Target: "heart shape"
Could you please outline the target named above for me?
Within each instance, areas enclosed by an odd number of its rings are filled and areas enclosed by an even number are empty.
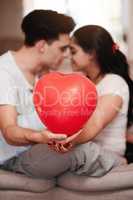
[[[62,133],[71,136],[82,128],[94,111],[96,107],[97,101],[97,93],[95,85],[86,77],[77,73],[68,74],[64,74],[57,72],[52,72],[45,75],[40,78],[35,87],[33,94],[33,99],[36,110],[41,120],[49,130],[55,133]]]

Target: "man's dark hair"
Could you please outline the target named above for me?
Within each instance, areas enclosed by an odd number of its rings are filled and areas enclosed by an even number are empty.
[[[35,10],[31,12],[26,16],[24,18],[21,25],[22,31],[24,32],[25,36],[25,45],[29,46],[33,46],[36,42],[42,39],[49,40],[53,40],[58,39],[59,34],[68,34],[74,29],[75,25],[75,23],[72,17],[59,13],[55,11],[49,10]]]

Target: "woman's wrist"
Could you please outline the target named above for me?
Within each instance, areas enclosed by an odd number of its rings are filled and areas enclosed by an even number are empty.
[[[76,140],[72,140],[74,141],[71,141],[72,147],[74,147],[79,144]]]

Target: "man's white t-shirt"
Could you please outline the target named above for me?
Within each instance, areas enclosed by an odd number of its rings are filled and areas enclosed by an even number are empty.
[[[19,68],[16,64],[14,59],[10,51],[9,51],[1,56],[0,57],[0,105],[10,105],[15,106],[18,113],[18,119],[17,117],[18,125],[25,128],[30,128],[34,130],[41,130],[45,128],[44,126],[39,119],[34,108],[32,97],[33,86],[30,85]],[[18,155],[29,148],[31,146],[20,147],[9,145],[5,140],[1,132],[0,133],[0,164],[2,164],[7,160],[14,156]]]
[[[98,96],[109,95],[117,95],[121,97],[123,101],[123,103],[122,107],[119,111],[117,115],[110,124],[105,127],[100,134],[98,134],[94,140],[95,142],[99,144],[106,149],[108,149],[112,151],[114,151],[120,154],[120,155],[124,155],[126,146],[126,137],[127,117],[128,108],[129,100],[129,90],[128,86],[126,82],[121,76],[114,74],[107,74],[99,83],[96,87],[97,87]],[[103,113],[103,115],[105,114],[106,116],[106,113]],[[116,108],[114,109],[119,109],[117,108]]]

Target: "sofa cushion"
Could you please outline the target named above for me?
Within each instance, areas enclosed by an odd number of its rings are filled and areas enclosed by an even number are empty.
[[[34,179],[21,174],[11,172],[3,170],[0,170],[0,190],[17,190],[33,192],[42,192],[47,191],[52,188],[53,188],[55,184],[55,180],[38,179]]]
[[[131,165],[126,165],[120,166],[115,168],[107,174],[102,177],[98,177],[98,178],[82,176],[75,175],[71,173],[66,173],[59,177],[57,181],[57,184],[62,187],[64,188],[73,190],[78,191],[106,191],[122,189],[133,188],[133,164],[129,164]]]

